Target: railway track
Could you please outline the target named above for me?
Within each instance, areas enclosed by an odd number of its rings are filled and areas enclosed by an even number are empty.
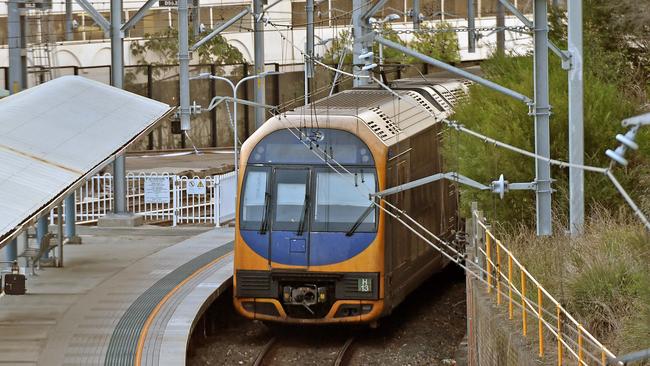
[[[282,341],[278,341],[278,337],[273,337],[266,343],[256,358],[253,364],[255,366],[267,366],[275,364],[285,364],[281,361],[276,361],[272,356],[280,353],[282,345]],[[336,354],[336,358],[333,360],[332,365],[339,366],[347,365],[351,356],[351,347],[355,340],[355,336],[351,336],[346,339],[344,344],[339,348]],[[312,359],[319,356],[312,354],[308,357]],[[324,364],[326,363],[324,358],[320,358],[323,362],[318,364]],[[285,343],[288,339],[284,339]],[[324,353],[328,353],[327,349]]]
[[[465,284],[462,272],[448,270],[433,277],[406,299],[392,315],[383,319],[381,327],[372,330],[362,326],[301,327],[297,326],[267,326],[238,316],[232,306],[232,292],[228,293],[218,299],[209,309],[208,332],[197,332],[193,344],[193,352],[188,358],[187,366],[248,365],[375,365],[399,366],[409,364],[444,365],[443,360],[453,358],[466,330],[465,305]]]

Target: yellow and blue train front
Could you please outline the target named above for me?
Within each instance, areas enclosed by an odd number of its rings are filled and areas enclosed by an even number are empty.
[[[369,193],[375,192],[379,185],[373,154],[366,144],[353,134],[344,130],[324,129],[298,135],[293,131],[279,129],[267,135],[241,157],[247,161],[240,183],[235,260],[235,305],[239,312],[250,318],[297,323],[367,322],[378,318],[382,311],[384,248],[378,210],[369,199]]]

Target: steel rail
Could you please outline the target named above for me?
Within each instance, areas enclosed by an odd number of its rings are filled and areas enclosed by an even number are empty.
[[[262,366],[265,358],[269,353],[269,352],[277,342],[277,338],[273,337],[266,343],[260,352],[257,356],[253,364],[253,366]]]
[[[346,359],[349,359],[348,354],[349,356],[349,351],[353,342],[354,342],[356,337],[352,336],[347,339],[345,343],[338,352],[337,357],[334,362],[334,366],[339,366],[347,364],[345,363]]]

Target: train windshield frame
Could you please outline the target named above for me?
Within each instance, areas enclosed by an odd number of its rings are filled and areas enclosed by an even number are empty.
[[[240,214],[240,229],[265,231],[265,230],[325,232],[347,232],[373,203],[368,194],[378,191],[378,182],[374,160],[367,145],[356,136],[346,131],[331,129],[318,130],[320,136],[318,149],[310,149],[288,130],[276,130],[261,140],[251,154],[243,181]],[[376,232],[378,227],[378,209],[376,208],[361,221],[355,232]],[[334,170],[326,164],[334,163],[314,154],[314,150],[332,152],[337,162],[346,168]],[[280,143],[285,147],[283,155],[278,152]]]

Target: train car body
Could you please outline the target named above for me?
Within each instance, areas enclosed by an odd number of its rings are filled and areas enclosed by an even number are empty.
[[[234,304],[239,313],[252,319],[290,323],[317,323],[372,322],[388,314],[414,289],[433,273],[443,268],[448,263],[441,255],[396,220],[371,202],[369,194],[443,171],[441,148],[442,119],[449,114],[458,95],[465,93],[466,87],[460,80],[435,85],[407,85],[396,91],[400,98],[385,90],[356,89],[339,93],[306,106],[271,118],[244,143],[241,150],[237,202],[234,270]],[[451,240],[459,228],[456,187],[445,180],[387,196],[386,201],[402,209],[442,239]]]

